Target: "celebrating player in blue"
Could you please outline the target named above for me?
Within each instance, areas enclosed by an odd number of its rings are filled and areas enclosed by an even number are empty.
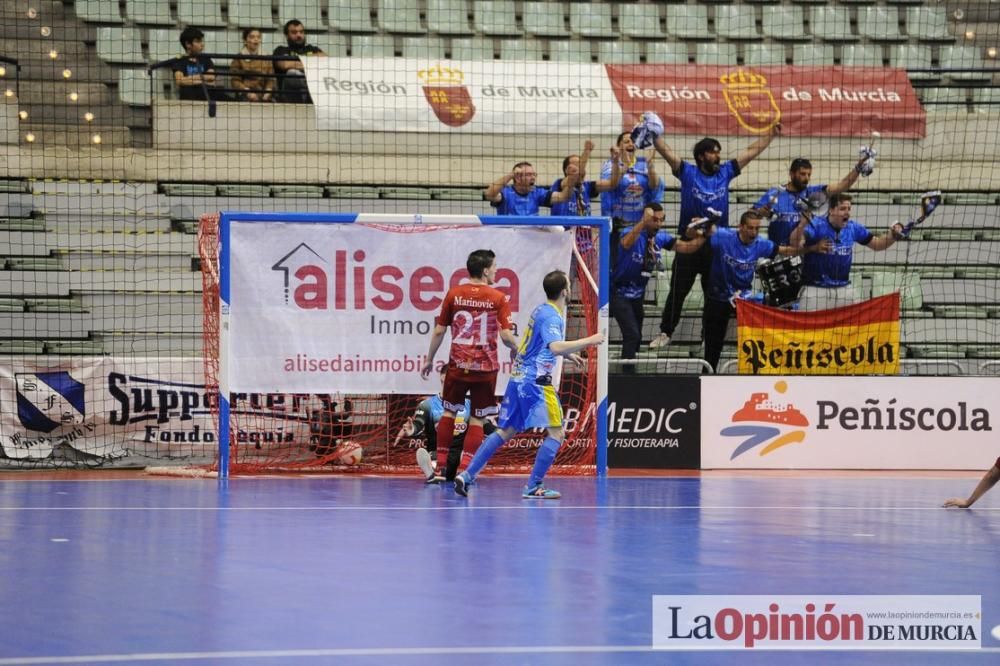
[[[552,381],[557,356],[565,356],[581,366],[586,362],[576,352],[601,344],[606,337],[602,332],[574,341],[565,341],[565,310],[569,295],[570,283],[563,271],[552,271],[542,280],[547,302],[535,308],[522,338],[511,376],[502,401],[498,429],[486,439],[475,454],[467,469],[455,478],[455,492],[462,496],[468,496],[469,488],[495,452],[518,432],[533,428],[547,428],[547,435],[537,453],[530,479],[522,494],[522,498],[559,499],[560,492],[543,487],[544,477],[554,460],[564,438],[562,409]]]

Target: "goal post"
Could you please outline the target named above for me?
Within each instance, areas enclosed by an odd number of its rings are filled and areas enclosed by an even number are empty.
[[[438,378],[420,378],[433,319],[448,288],[466,278],[465,258],[473,249],[490,248],[497,253],[498,274],[495,286],[509,295],[517,329],[522,331],[534,307],[544,301],[541,278],[554,268],[570,273],[574,301],[567,310],[567,339],[609,331],[610,219],[599,217],[551,217],[401,214],[225,212],[202,219],[199,244],[203,275],[206,385],[218,388],[218,476],[257,471],[312,470],[395,472],[414,470],[409,418],[421,398],[439,392]],[[608,339],[590,356],[583,372],[563,367],[561,393],[566,411],[567,437],[552,473],[605,475],[607,468],[607,393]],[[526,472],[541,438],[528,434],[517,437],[493,466],[496,471]],[[498,396],[505,386],[510,364],[501,355]],[[447,336],[435,363],[445,363],[450,340]]]

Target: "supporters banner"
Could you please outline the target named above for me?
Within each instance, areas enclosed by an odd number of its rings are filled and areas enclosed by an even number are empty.
[[[997,403],[994,397],[1000,389],[1000,377],[746,377],[703,377],[702,394],[711,397],[712,409],[701,409],[701,462],[703,468],[811,469],[929,469],[980,470],[989,467],[996,458]]]
[[[614,374],[609,377],[608,438],[608,461],[611,468],[673,469],[698,469],[700,465],[700,381],[698,376],[629,375]]]
[[[508,296],[518,335],[523,331],[534,308],[546,300],[541,281],[548,272],[558,269],[569,272],[574,232],[524,228],[518,229],[477,226],[455,230],[375,228],[359,224],[232,223],[231,250],[229,385],[235,391],[269,391],[279,387],[288,392],[431,393],[438,389],[438,377],[420,377],[435,319],[448,288],[467,280],[466,258],[474,249],[490,248],[497,254],[497,288]],[[497,391],[504,389],[510,366],[509,352],[501,344],[497,355],[502,365]],[[485,334],[485,323],[469,320],[468,340]],[[447,333],[435,361],[446,362],[451,338]]]
[[[873,130],[892,138],[922,138],[926,131],[926,116],[903,68],[804,66],[792,67],[749,67],[694,65],[614,65],[529,61],[440,61],[413,59],[304,58],[304,63],[320,129],[352,131],[500,134],[554,134],[603,135],[616,128],[630,129],[644,110],[660,113],[669,134],[720,135],[763,134],[780,121],[786,134],[796,136],[855,137],[868,140]]]
[[[622,125],[622,116],[609,80],[600,65],[522,61],[434,61],[393,58],[307,58],[303,60],[320,130],[403,132],[457,132],[473,134],[572,134],[601,136]]]
[[[899,374],[900,352],[899,294],[893,293],[856,304],[827,310],[804,312],[780,309],[740,300],[736,303],[738,334],[737,348],[739,374],[813,374],[838,375]]]

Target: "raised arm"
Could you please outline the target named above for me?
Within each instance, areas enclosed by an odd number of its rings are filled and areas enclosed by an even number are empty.
[[[567,174],[562,180],[561,188],[559,192],[552,192],[550,196],[550,202],[554,204],[560,203],[564,203],[572,199],[573,191],[576,185],[579,181],[579,171],[571,168],[567,170]]]
[[[666,161],[670,167],[672,173],[676,175],[680,169],[682,160],[665,141],[661,135],[654,140],[654,148]]]
[[[875,251],[882,251],[887,249],[892,246],[895,242],[903,237],[902,233],[903,225],[897,222],[884,234],[872,238],[867,247]]]
[[[647,173],[648,189],[651,191],[655,191],[659,184],[659,178],[655,169],[654,163],[655,161],[655,151],[647,156]]]
[[[767,134],[763,136],[746,148],[743,152],[739,154],[736,160],[741,170],[764,151],[781,131],[781,123],[776,123]]]
[[[570,341],[554,341],[549,344],[549,348],[555,355],[567,356],[591,347],[602,344],[605,338],[604,333],[597,333],[590,336],[576,340]]]
[[[617,188],[620,182],[621,176],[621,155],[620,150],[616,147],[611,147],[610,152],[611,173],[609,178],[596,181],[595,185],[598,192],[606,192],[611,191]]]
[[[866,161],[867,157],[863,157],[838,183],[827,186],[826,191],[830,196],[844,192],[854,185],[859,178],[861,165]]]
[[[499,202],[502,189],[509,183],[514,180],[517,170],[513,170],[504,176],[494,181],[486,188],[485,193],[486,198],[492,202]]]

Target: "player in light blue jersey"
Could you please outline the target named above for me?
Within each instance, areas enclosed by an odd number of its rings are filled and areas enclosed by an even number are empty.
[[[799,297],[799,310],[817,310],[843,306],[857,302],[859,298],[857,291],[849,282],[855,242],[875,251],[886,250],[903,237],[903,226],[897,222],[884,234],[875,237],[862,222],[851,219],[852,205],[851,197],[846,194],[837,194],[829,198],[830,207],[827,216],[811,218],[805,213],[802,217],[807,223],[798,225],[790,237],[790,245],[804,250],[803,273],[805,285]]]
[[[721,159],[721,144],[714,138],[704,138],[696,143],[693,150],[694,165],[680,158],[664,140],[662,136],[657,136],[653,145],[668,163],[674,175],[680,182],[681,203],[678,224],[678,237],[684,237],[687,226],[695,219],[716,219],[712,211],[718,211],[716,227],[728,228],[729,190],[731,181],[740,175],[749,163],[763,152],[780,132],[781,124],[775,124],[769,132],[750,145],[734,159],[723,163]],[[650,348],[656,349],[667,345],[680,320],[683,303],[700,274],[702,289],[707,294],[711,261],[711,249],[707,243],[698,253],[676,256],[672,267],[670,289],[661,318],[660,333],[650,342]]]
[[[810,185],[812,170],[812,163],[807,158],[796,158],[791,162],[788,183],[781,187],[772,188],[765,192],[753,207],[771,219],[768,228],[768,238],[779,245],[787,245],[792,231],[799,223],[799,211],[795,205],[796,201],[817,193],[824,193],[829,197],[846,191],[855,184],[860,175],[865,158],[861,159],[839,182],[831,185]]]
[[[565,310],[569,296],[570,282],[563,271],[552,271],[544,277],[543,286],[548,301],[534,310],[520,344],[511,377],[503,398],[497,430],[484,441],[465,470],[455,478],[455,492],[462,496],[468,496],[470,486],[497,450],[519,432],[533,428],[546,428],[547,435],[537,452],[531,476],[521,496],[527,499],[559,499],[558,491],[544,488],[543,481],[564,438],[562,407],[552,383],[558,356],[564,356],[582,366],[586,362],[576,353],[604,342],[605,334],[599,333],[574,341],[565,341]]]
[[[577,176],[571,175],[563,179],[563,189],[554,193],[547,188],[536,187],[537,172],[529,162],[520,162],[514,166],[511,172],[490,184],[485,191],[485,195],[499,215],[510,215],[529,216],[538,215],[541,207],[568,201],[576,184]]]

